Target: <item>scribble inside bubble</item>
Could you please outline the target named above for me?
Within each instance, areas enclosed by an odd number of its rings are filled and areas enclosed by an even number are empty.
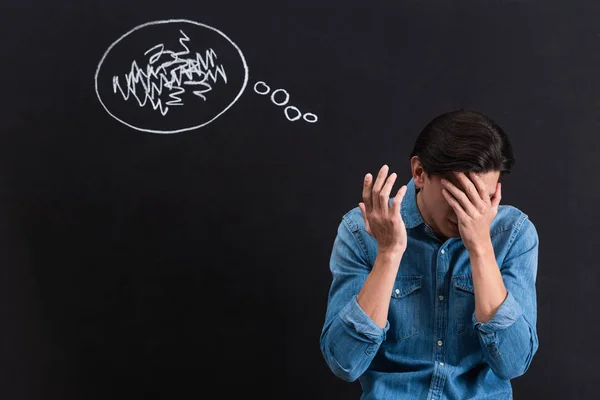
[[[95,79],[97,95],[105,110],[117,120],[132,128],[153,133],[175,133],[202,127],[218,118],[238,100],[247,85],[248,69],[242,52],[225,34],[210,26],[187,20],[166,20],[147,23],[133,29],[114,42],[105,53],[97,68]]]
[[[205,101],[209,92],[220,82],[227,83],[227,76],[223,65],[215,62],[218,57],[215,51],[211,47],[202,54],[197,52],[192,55],[187,45],[190,39],[181,29],[181,36],[180,41],[182,49],[176,52],[165,48],[164,44],[157,45],[148,50],[143,54],[148,56],[148,63],[140,69],[135,60],[132,64],[131,70],[121,78],[117,75],[113,76],[113,93],[119,93],[125,101],[134,98],[140,106],[149,105],[164,116],[168,113],[172,106],[184,106],[183,99],[187,91]]]

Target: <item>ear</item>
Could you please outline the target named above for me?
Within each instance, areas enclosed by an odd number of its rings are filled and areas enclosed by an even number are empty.
[[[411,169],[414,182],[416,187],[421,188],[424,186],[425,179],[427,176],[419,159],[418,156],[413,156],[411,159]]]
[[[417,177],[417,179],[415,179],[415,182],[419,184],[418,185],[419,187],[423,187],[427,178],[427,174],[423,171],[425,170],[421,170]]]

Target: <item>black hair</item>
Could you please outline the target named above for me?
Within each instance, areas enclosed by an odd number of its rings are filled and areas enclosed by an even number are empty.
[[[508,137],[502,128],[488,116],[476,111],[460,109],[442,114],[432,119],[418,135],[409,159],[417,155],[426,173],[431,176],[442,176],[451,171],[486,173],[492,171],[500,171],[500,176],[509,173],[515,162],[513,151]]]

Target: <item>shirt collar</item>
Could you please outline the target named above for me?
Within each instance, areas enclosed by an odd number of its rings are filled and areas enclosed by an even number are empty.
[[[414,183],[414,178],[411,178],[407,185],[407,189],[401,203],[401,215],[405,224],[406,228],[412,228],[424,222],[424,221],[418,208],[416,200],[416,187]]]

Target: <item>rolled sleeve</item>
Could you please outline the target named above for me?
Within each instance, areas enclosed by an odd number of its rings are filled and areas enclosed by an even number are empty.
[[[520,306],[510,291],[509,290],[507,297],[498,309],[493,317],[488,321],[483,323],[476,320],[475,313],[472,316],[472,320],[474,324],[474,328],[485,334],[492,334],[500,330],[505,329],[513,325],[523,312]]]
[[[386,325],[383,329],[373,321],[362,309],[358,303],[356,295],[353,297],[344,308],[340,311],[339,316],[345,324],[353,328],[358,333],[364,336],[376,344],[380,344],[385,340],[387,332],[389,328],[389,322],[386,320]]]

